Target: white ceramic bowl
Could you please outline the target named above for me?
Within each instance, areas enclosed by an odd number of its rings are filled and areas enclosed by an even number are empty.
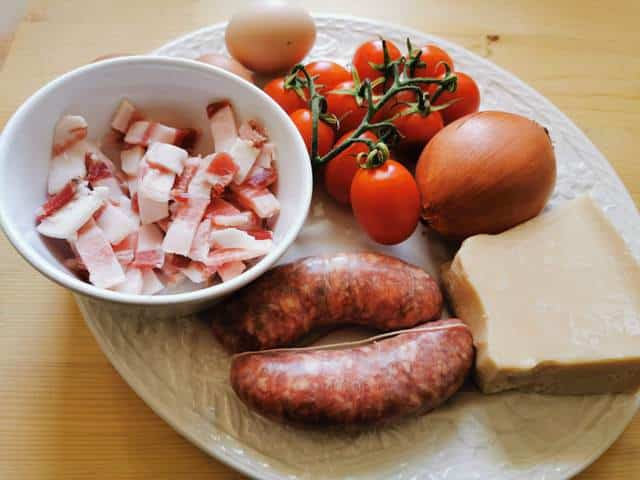
[[[293,123],[274,101],[258,88],[223,70],[190,60],[148,56],[120,58],[87,65],[55,79],[30,97],[10,119],[0,137],[0,224],[12,244],[27,261],[43,274],[72,291],[101,300],[139,307],[165,315],[185,314],[200,310],[255,279],[273,265],[295,239],[305,220],[310,205],[312,189],[312,173],[305,147]],[[46,199],[46,185],[54,125],[62,114],[80,114],[88,121],[90,139],[101,138],[109,129],[110,119],[122,98],[127,98],[142,109],[152,112],[171,111],[178,122],[198,128],[205,136],[202,140],[212,145],[205,109],[210,102],[219,99],[230,99],[239,119],[255,118],[263,122],[277,148],[278,189],[276,193],[281,203],[281,211],[274,230],[274,249],[245,273],[227,282],[187,293],[150,296],[127,294],[101,289],[79,279],[64,266],[45,240],[35,229],[35,211]]]

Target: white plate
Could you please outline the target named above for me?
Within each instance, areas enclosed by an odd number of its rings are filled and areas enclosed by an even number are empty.
[[[356,433],[344,433],[303,430],[276,424],[252,414],[235,397],[227,381],[229,359],[214,340],[207,324],[192,317],[160,321],[153,318],[134,317],[125,309],[112,310],[86,298],[77,299],[87,323],[109,359],[135,391],[168,423],[205,451],[249,475],[262,478],[446,479],[495,478],[561,479],[574,475],[599,456],[619,435],[637,410],[639,397],[634,395],[554,397],[515,393],[482,395],[468,385],[443,407],[423,417],[411,419],[395,426]],[[640,220],[633,202],[606,160],[580,131],[547,100],[507,72],[455,44],[409,29],[356,18],[316,15],[319,36],[310,58],[330,58],[346,64],[356,45],[379,34],[401,45],[409,35],[416,45],[435,41],[452,54],[458,68],[472,75],[480,84],[484,109],[508,110],[531,117],[550,129],[558,160],[558,182],[550,207],[589,191],[624,236],[637,259],[640,255]],[[299,238],[282,261],[320,252],[373,249],[399,256],[436,274],[438,265],[452,253],[420,231],[401,245],[383,248],[365,239],[347,211],[338,208],[317,190],[312,212]],[[154,53],[193,58],[207,51],[224,51],[224,24],[215,25],[178,39]]]

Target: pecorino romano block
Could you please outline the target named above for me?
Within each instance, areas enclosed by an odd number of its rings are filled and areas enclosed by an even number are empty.
[[[626,391],[640,387],[640,267],[617,232],[590,198],[585,196],[499,235],[477,235],[466,240],[451,263],[443,267],[444,284],[457,316],[471,326],[476,350],[476,381],[484,393],[514,389],[554,394],[590,394]]]

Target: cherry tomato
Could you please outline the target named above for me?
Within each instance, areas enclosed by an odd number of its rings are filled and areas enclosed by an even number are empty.
[[[454,68],[454,63],[450,56],[443,50],[437,46],[429,43],[421,48],[421,61],[425,63],[427,66],[416,68],[413,77],[430,77],[434,78],[442,76],[447,72],[444,66],[441,62],[446,62],[452,71]]]
[[[357,157],[359,153],[368,153],[368,147],[362,143],[354,143],[327,163],[324,173],[325,187],[330,196],[340,203],[345,204],[350,204],[350,194],[351,184],[355,175],[359,168],[357,162]],[[367,130],[360,138],[366,138],[373,141],[377,140],[377,136]],[[341,144],[352,135],[353,130],[344,135],[337,141],[336,146]]]
[[[351,80],[351,74],[342,66],[334,62],[328,61],[318,61],[307,64],[305,68],[310,76],[315,77],[315,82],[318,92],[322,94],[332,89],[339,83]]]
[[[420,196],[415,180],[409,171],[401,164],[389,158],[382,166],[370,169],[360,168],[356,173],[352,183],[350,195],[352,206],[356,219],[372,239],[383,244],[396,244],[408,238],[414,231],[418,223],[420,212]]]
[[[264,91],[282,107],[289,114],[299,109],[307,107],[307,102],[300,97],[294,89],[284,89],[284,77],[279,77],[272,80],[265,85]]]
[[[435,134],[439,132],[444,126],[443,119],[439,111],[434,111],[424,116],[419,113],[412,113],[400,116],[392,121],[402,136],[401,143],[408,145],[419,146],[423,146],[427,144]],[[394,113],[401,113],[409,108],[407,105],[399,105],[398,108],[394,109]]]
[[[291,118],[302,137],[309,153],[311,152],[312,134],[312,115],[310,110],[306,109],[299,109],[290,114],[290,118]],[[332,147],[334,143],[335,137],[334,131],[332,127],[319,119],[318,124],[318,155],[325,155]]]
[[[459,118],[468,114],[479,111],[480,101],[480,92],[478,86],[472,78],[461,72],[455,72],[458,78],[456,91],[452,93],[446,91],[442,93],[435,103],[437,105],[441,105],[449,102],[453,100],[458,100],[445,109],[440,111],[442,115],[445,125],[450,123]]]
[[[366,105],[358,106],[354,96],[347,94],[329,93],[325,96],[327,103],[327,112],[335,115],[340,122],[339,134],[343,134],[345,132],[356,129],[360,124],[367,113],[367,109]],[[354,81],[345,81],[334,86],[334,90],[350,90],[354,89]]]
[[[380,65],[384,64],[384,56],[382,40],[372,40],[359,46],[354,55],[352,60],[352,64],[356,69],[362,81],[368,79],[372,81],[383,76],[383,73],[371,66],[370,63]],[[399,49],[393,42],[386,40],[387,49],[391,61],[399,59],[402,55]],[[380,92],[383,86],[381,86],[375,90]]]

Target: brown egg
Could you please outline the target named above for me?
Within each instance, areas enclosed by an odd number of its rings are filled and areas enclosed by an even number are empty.
[[[254,82],[253,73],[237,61],[234,59],[224,55],[215,53],[206,53],[197,58],[198,61],[212,65],[223,69],[235,74],[240,77],[252,83]]]
[[[233,57],[249,69],[258,73],[269,74],[286,71],[302,60],[312,48],[316,37],[316,29],[314,21],[308,12],[303,8],[279,2],[268,2],[262,4],[258,3],[234,15],[231,19],[226,29],[225,38],[227,48]]]

